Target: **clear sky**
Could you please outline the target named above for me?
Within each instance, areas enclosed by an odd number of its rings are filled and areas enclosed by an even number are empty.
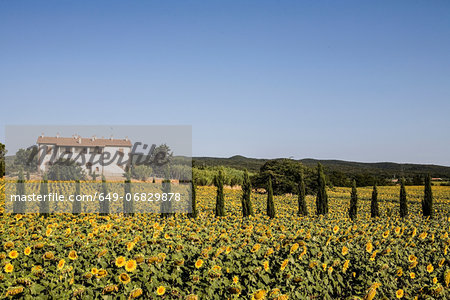
[[[237,154],[252,157],[282,157],[430,163],[450,165],[450,1],[110,1],[4,1],[0,2],[0,96],[2,107],[0,126],[16,124],[72,124],[192,125],[194,156],[231,156]],[[0,141],[5,141],[2,131]]]

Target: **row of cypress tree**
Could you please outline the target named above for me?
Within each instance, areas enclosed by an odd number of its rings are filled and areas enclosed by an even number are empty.
[[[326,215],[328,212],[328,197],[326,189],[326,182],[323,167],[319,162],[317,169],[318,169],[317,182],[318,188],[316,199],[316,209],[317,215]],[[243,217],[247,217],[254,214],[251,199],[251,185],[247,170],[244,171],[244,179],[242,187],[242,197],[241,201]],[[433,218],[433,200],[431,186],[431,178],[428,174],[425,178],[425,184],[424,197],[422,201],[422,208],[423,216]],[[217,188],[215,216],[225,216],[223,186],[223,174],[219,170],[219,174],[215,179],[215,184]],[[308,216],[308,211],[306,199],[304,176],[301,171],[298,187],[298,214],[304,216]],[[358,197],[356,185],[356,181],[353,179],[349,208],[348,212],[350,219],[355,220],[358,214]],[[266,213],[270,218],[274,218],[276,214],[273,196],[272,182],[270,176],[267,185],[267,198]],[[404,178],[401,182],[399,201],[400,203],[400,216],[403,218],[408,215],[408,204]],[[381,217],[379,212],[377,184],[373,186],[371,205],[371,218]]]
[[[316,198],[316,207],[317,215],[326,215],[328,212],[328,198],[326,188],[326,182],[323,167],[319,162],[317,180],[318,186],[318,190]],[[243,217],[246,217],[254,215],[251,199],[251,194],[252,188],[248,172],[245,169],[242,190],[242,197],[241,201]],[[225,216],[225,202],[223,186],[224,184],[224,176],[222,171],[220,170],[214,181],[217,188],[215,216]],[[429,175],[425,177],[425,184],[424,197],[422,200],[422,208],[423,216],[433,218],[433,199],[431,185],[431,177]],[[298,188],[298,214],[304,216],[308,216],[308,211],[306,200],[305,186],[303,173],[300,173],[300,178]],[[267,215],[273,219],[276,215],[271,178],[269,176],[267,187]],[[356,183],[354,179],[351,194],[349,210],[349,217],[353,220],[357,219],[358,199]],[[408,216],[408,205],[404,179],[402,178],[400,190],[400,215],[402,218]],[[371,203],[371,217],[375,218],[380,216],[378,201],[378,195],[376,183],[373,188]],[[187,215],[190,217],[197,217],[196,192],[195,184],[192,182],[191,188],[192,208],[192,212]],[[23,173],[20,171],[16,187],[16,194],[21,195],[25,195],[25,181]],[[123,200],[123,212],[127,215],[134,215],[134,202]],[[15,201],[13,205],[13,213],[21,213],[25,212],[25,201]],[[50,211],[48,201],[40,201],[39,213],[47,217]],[[100,201],[100,215],[106,215],[110,213],[109,201]],[[44,195],[48,194],[48,181],[45,175],[40,185],[40,194]],[[131,192],[131,176],[127,173],[125,181],[124,190],[125,195]],[[171,208],[166,206],[171,205],[170,201],[164,201],[161,210],[162,215],[166,217],[172,214],[167,213]],[[73,213],[77,214],[81,213],[81,201],[73,201]],[[163,180],[163,192],[168,193],[171,191],[171,187],[170,180]],[[108,190],[105,178],[102,176],[102,191],[104,195],[108,193]],[[80,181],[76,180],[75,195],[80,195]]]

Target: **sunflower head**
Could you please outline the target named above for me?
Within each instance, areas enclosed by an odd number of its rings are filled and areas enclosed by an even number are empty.
[[[77,259],[77,254],[75,250],[71,250],[69,253],[69,259],[73,260]]]
[[[6,273],[10,273],[13,272],[14,268],[15,267],[11,264],[9,263],[5,265],[4,270]]]
[[[203,264],[203,260],[202,259],[198,259],[195,264],[195,266],[197,269],[201,268]]]
[[[123,273],[119,275],[119,281],[124,284],[128,284],[131,280],[130,276],[126,273]]]
[[[59,271],[60,270],[63,269],[63,268],[65,264],[65,260],[63,259],[61,259],[58,263],[57,267]]]
[[[125,263],[125,268],[127,272],[133,272],[136,268],[137,264],[135,260],[130,260]]]
[[[162,296],[160,295],[164,295],[166,290],[164,286],[159,286],[156,291],[156,294]]]
[[[125,257],[121,256],[120,256],[116,258],[115,263],[117,267],[123,267],[125,265],[126,261]]]
[[[9,252],[8,256],[12,259],[13,259],[17,258],[19,254],[18,253],[16,250],[13,250]]]
[[[403,289],[400,289],[396,291],[396,298],[401,299],[399,298],[403,298],[404,294],[404,293]]]
[[[24,249],[24,254],[27,256],[31,254],[31,249],[32,248],[28,247]]]

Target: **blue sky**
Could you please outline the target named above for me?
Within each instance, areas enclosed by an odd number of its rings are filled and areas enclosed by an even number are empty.
[[[192,125],[194,156],[228,156],[239,154],[251,157],[280,157],[336,159],[359,161],[384,161],[450,164],[450,1],[114,1],[0,1],[0,97],[2,105],[1,126],[16,124],[149,125]],[[3,131],[0,140],[4,141]]]

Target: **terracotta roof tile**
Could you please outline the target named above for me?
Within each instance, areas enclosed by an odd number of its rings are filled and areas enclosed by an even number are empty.
[[[132,145],[130,139],[104,139],[94,138],[96,139],[91,138],[71,137],[70,138],[66,137],[47,137],[39,136],[37,140],[37,144],[51,144],[59,146],[78,146],[93,147],[118,146],[131,147]]]

